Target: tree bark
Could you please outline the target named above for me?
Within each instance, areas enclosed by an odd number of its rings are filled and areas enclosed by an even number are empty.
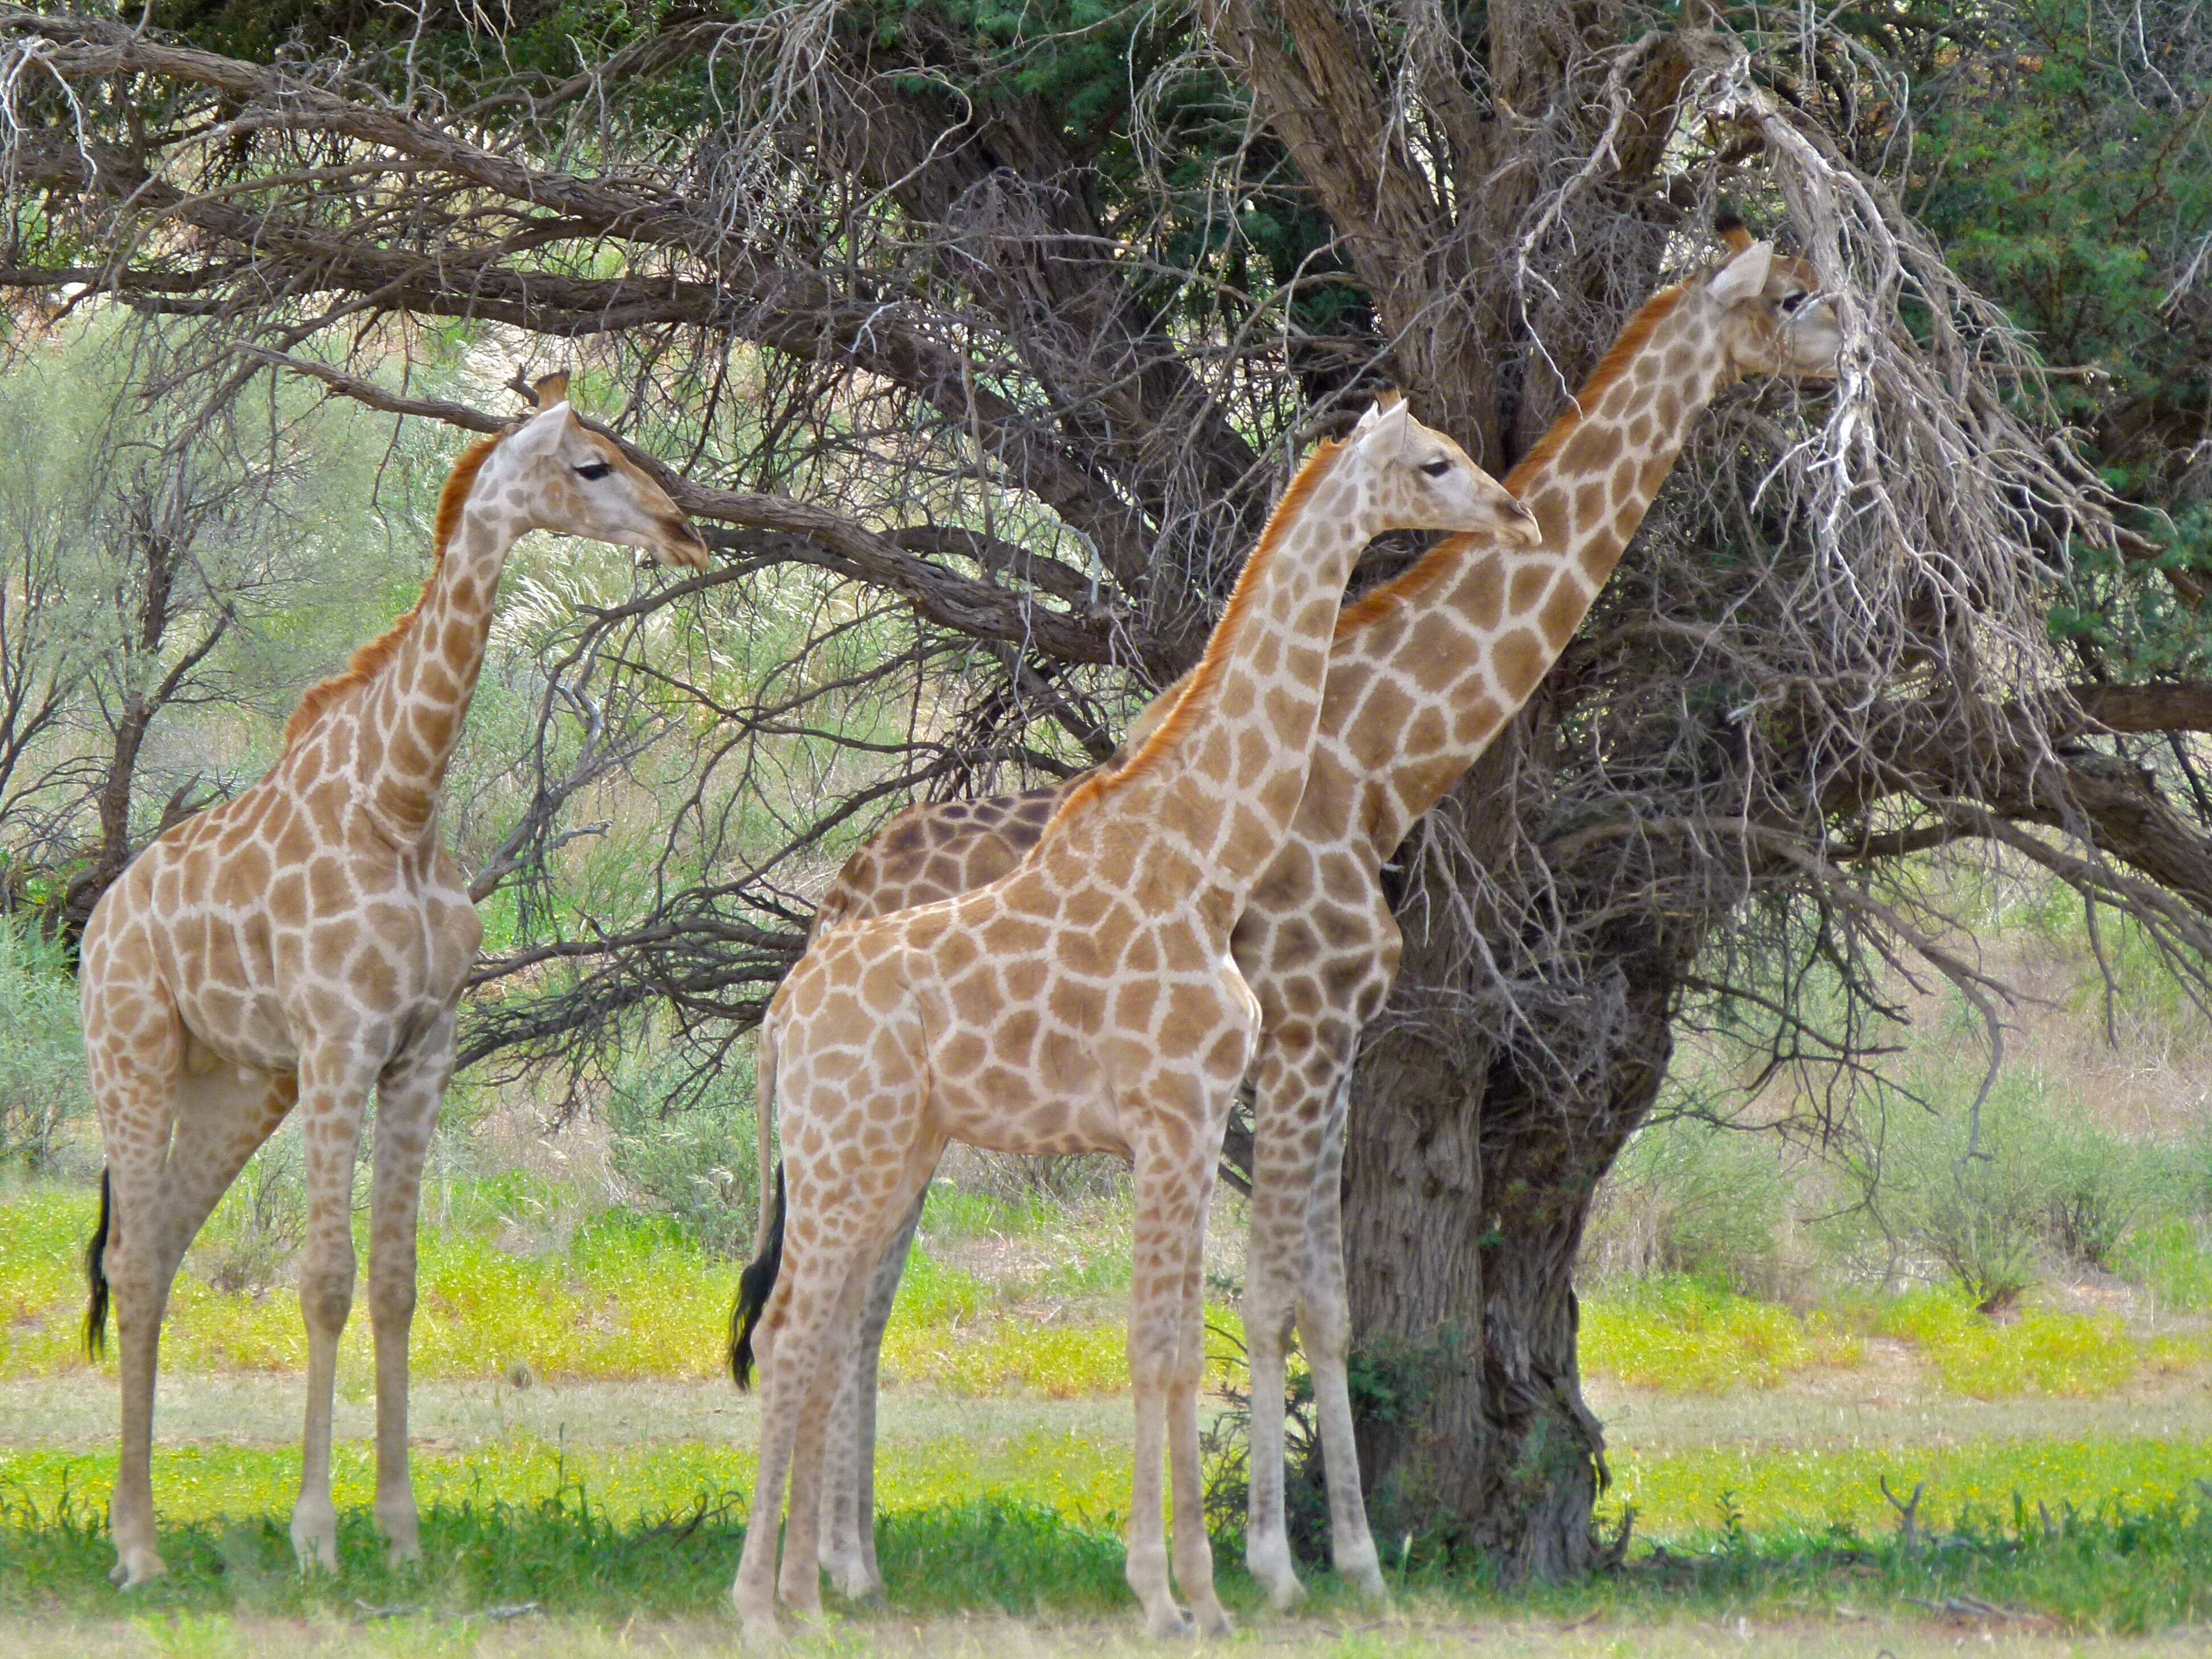
[[[1591,1519],[1605,1478],[1603,1432],[1581,1394],[1573,1269],[1598,1182],[1653,1103],[1671,1054],[1671,1011],[1680,966],[1669,952],[1646,949],[1632,956],[1609,992],[1600,1068],[1583,1099],[1562,1099],[1562,1087],[1479,1035],[1405,1023],[1370,1042],[1354,1079],[1346,1167],[1345,1213],[1363,1471],[1377,1538],[1414,1538],[1492,1560],[1508,1580],[1567,1578],[1596,1568],[1607,1555]],[[1434,939],[1408,947],[1407,987],[1436,983],[1431,957],[1451,946]]]

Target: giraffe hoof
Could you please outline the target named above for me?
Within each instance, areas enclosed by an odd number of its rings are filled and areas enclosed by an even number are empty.
[[[125,1552],[107,1576],[111,1583],[127,1591],[167,1576],[167,1566],[157,1553],[149,1548]]]
[[[1339,1567],[1339,1575],[1364,1600],[1376,1605],[1387,1605],[1390,1598],[1386,1582],[1377,1564],[1371,1559],[1367,1562]]]
[[[1305,1590],[1296,1572],[1285,1537],[1279,1531],[1254,1531],[1248,1534],[1245,1555],[1248,1571],[1264,1589],[1274,1610],[1289,1613],[1304,1599]]]
[[[1148,1634],[1155,1639],[1191,1638],[1196,1635],[1197,1626],[1190,1613],[1170,1601],[1165,1607],[1149,1614],[1147,1621]]]
[[[336,1519],[334,1512],[307,1514],[295,1513],[290,1532],[300,1571],[306,1573],[319,1570],[336,1573],[338,1566],[336,1543]]]
[[[418,1513],[410,1498],[404,1504],[393,1504],[388,1508],[379,1508],[378,1528],[388,1543],[388,1562],[395,1567],[422,1559]]]

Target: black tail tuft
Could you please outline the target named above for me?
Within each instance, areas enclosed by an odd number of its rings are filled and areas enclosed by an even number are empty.
[[[97,1224],[86,1249],[85,1258],[89,1297],[84,1329],[87,1356],[96,1358],[105,1352],[106,1322],[110,1295],[104,1260],[110,1236],[111,1217],[111,1174],[103,1167],[100,1189],[100,1201]]]
[[[778,1278],[782,1254],[787,1197],[783,1166],[777,1166],[775,1206],[762,1253],[742,1273],[731,1318],[729,1358],[732,1379],[740,1391],[749,1389],[754,1367],[753,1335]]]

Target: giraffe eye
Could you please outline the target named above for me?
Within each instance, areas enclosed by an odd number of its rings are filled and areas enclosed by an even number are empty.
[[[1797,290],[1784,295],[1779,302],[1781,310],[1787,315],[1794,315],[1812,297],[1808,291]]]
[[[578,465],[574,470],[580,477],[586,480],[594,481],[605,477],[612,470],[611,464],[604,462],[593,462]]]
[[[1439,458],[1422,465],[1420,471],[1427,476],[1435,478],[1440,478],[1451,471],[1452,463],[1447,459]]]

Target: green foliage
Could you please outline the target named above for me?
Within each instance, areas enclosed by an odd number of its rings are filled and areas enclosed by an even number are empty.
[[[2001,303],[2067,376],[2051,384],[2056,403],[2085,435],[2092,461],[2122,496],[2167,510],[2154,534],[2166,549],[2154,563],[2130,562],[2082,548],[2055,599],[2050,623],[2055,636],[2090,648],[2114,678],[2203,673],[2212,662],[2212,634],[2162,574],[2212,569],[2212,514],[2187,483],[2188,452],[2207,415],[2207,313],[2177,302],[2184,268],[2212,213],[2212,131],[2204,118],[2207,64],[2201,9],[2160,8],[2147,34],[2106,27],[2089,0],[2021,0],[1984,37],[1932,72],[1914,101],[1920,125],[1913,205],[1961,276]]]
[[[1984,1310],[2000,1309],[2015,1300],[2041,1276],[2051,1210],[2063,1176],[2045,1130],[2052,1120],[2048,1084],[2025,1067],[2002,1073],[1977,1112],[1972,1100],[1980,1081],[1954,1067],[1923,1069],[1914,1079],[1929,1109],[1905,1103],[1886,1112],[1880,1137],[1851,1156],[1851,1169],[1872,1213],[1894,1242],[1946,1273]]]
[[[2203,1220],[2174,1214],[2135,1231],[2120,1251],[2120,1267],[2128,1277],[2145,1285],[2165,1309],[2179,1311],[2212,1310],[2212,1236]]]
[[[611,1166],[635,1198],[674,1218],[690,1237],[711,1254],[730,1259],[750,1250],[757,1223],[759,1197],[753,1103],[756,1085],[751,1045],[732,1051],[728,1063],[703,1080],[665,1049],[620,1072],[605,1103]]]
[[[718,1378],[725,1364],[717,1334],[726,1328],[735,1269],[678,1217],[610,1208],[578,1225],[559,1250],[511,1247],[544,1234],[526,1222],[568,1195],[540,1178],[513,1171],[431,1195],[419,1242],[419,1297],[412,1338],[413,1374],[424,1379],[494,1379],[520,1373],[544,1379]],[[887,1380],[969,1398],[1012,1391],[1064,1399],[1115,1393],[1128,1387],[1123,1308],[1088,1300],[1039,1306],[1019,1281],[1009,1289],[937,1261],[926,1248],[911,1265],[884,1344]],[[298,1370],[306,1361],[306,1337],[295,1298],[275,1291],[285,1265],[236,1267],[252,1183],[234,1190],[204,1248],[194,1250],[173,1293],[161,1356],[167,1375]],[[0,1316],[9,1339],[0,1349],[0,1378],[52,1376],[88,1369],[77,1335],[82,1304],[82,1251],[94,1215],[89,1191],[35,1188],[0,1197]],[[368,1321],[356,1316],[341,1348],[341,1377],[357,1387],[371,1376]],[[1209,1310],[1212,1376],[1224,1376],[1241,1327],[1228,1309]]]
[[[287,1122],[256,1152],[224,1197],[189,1253],[190,1269],[217,1292],[259,1296],[285,1283],[305,1234],[305,1182],[301,1139],[296,1122]]]
[[[1788,1187],[1771,1139],[1684,1116],[1653,1123],[1635,1134],[1609,1173],[1591,1222],[1592,1237],[1583,1259],[1601,1276],[1687,1275],[1713,1279],[1741,1291],[1771,1291],[1776,1285]]]
[[[0,915],[0,1169],[36,1174],[52,1170],[63,1157],[69,1120],[89,1112],[75,990],[62,948],[42,939],[16,920]]]

